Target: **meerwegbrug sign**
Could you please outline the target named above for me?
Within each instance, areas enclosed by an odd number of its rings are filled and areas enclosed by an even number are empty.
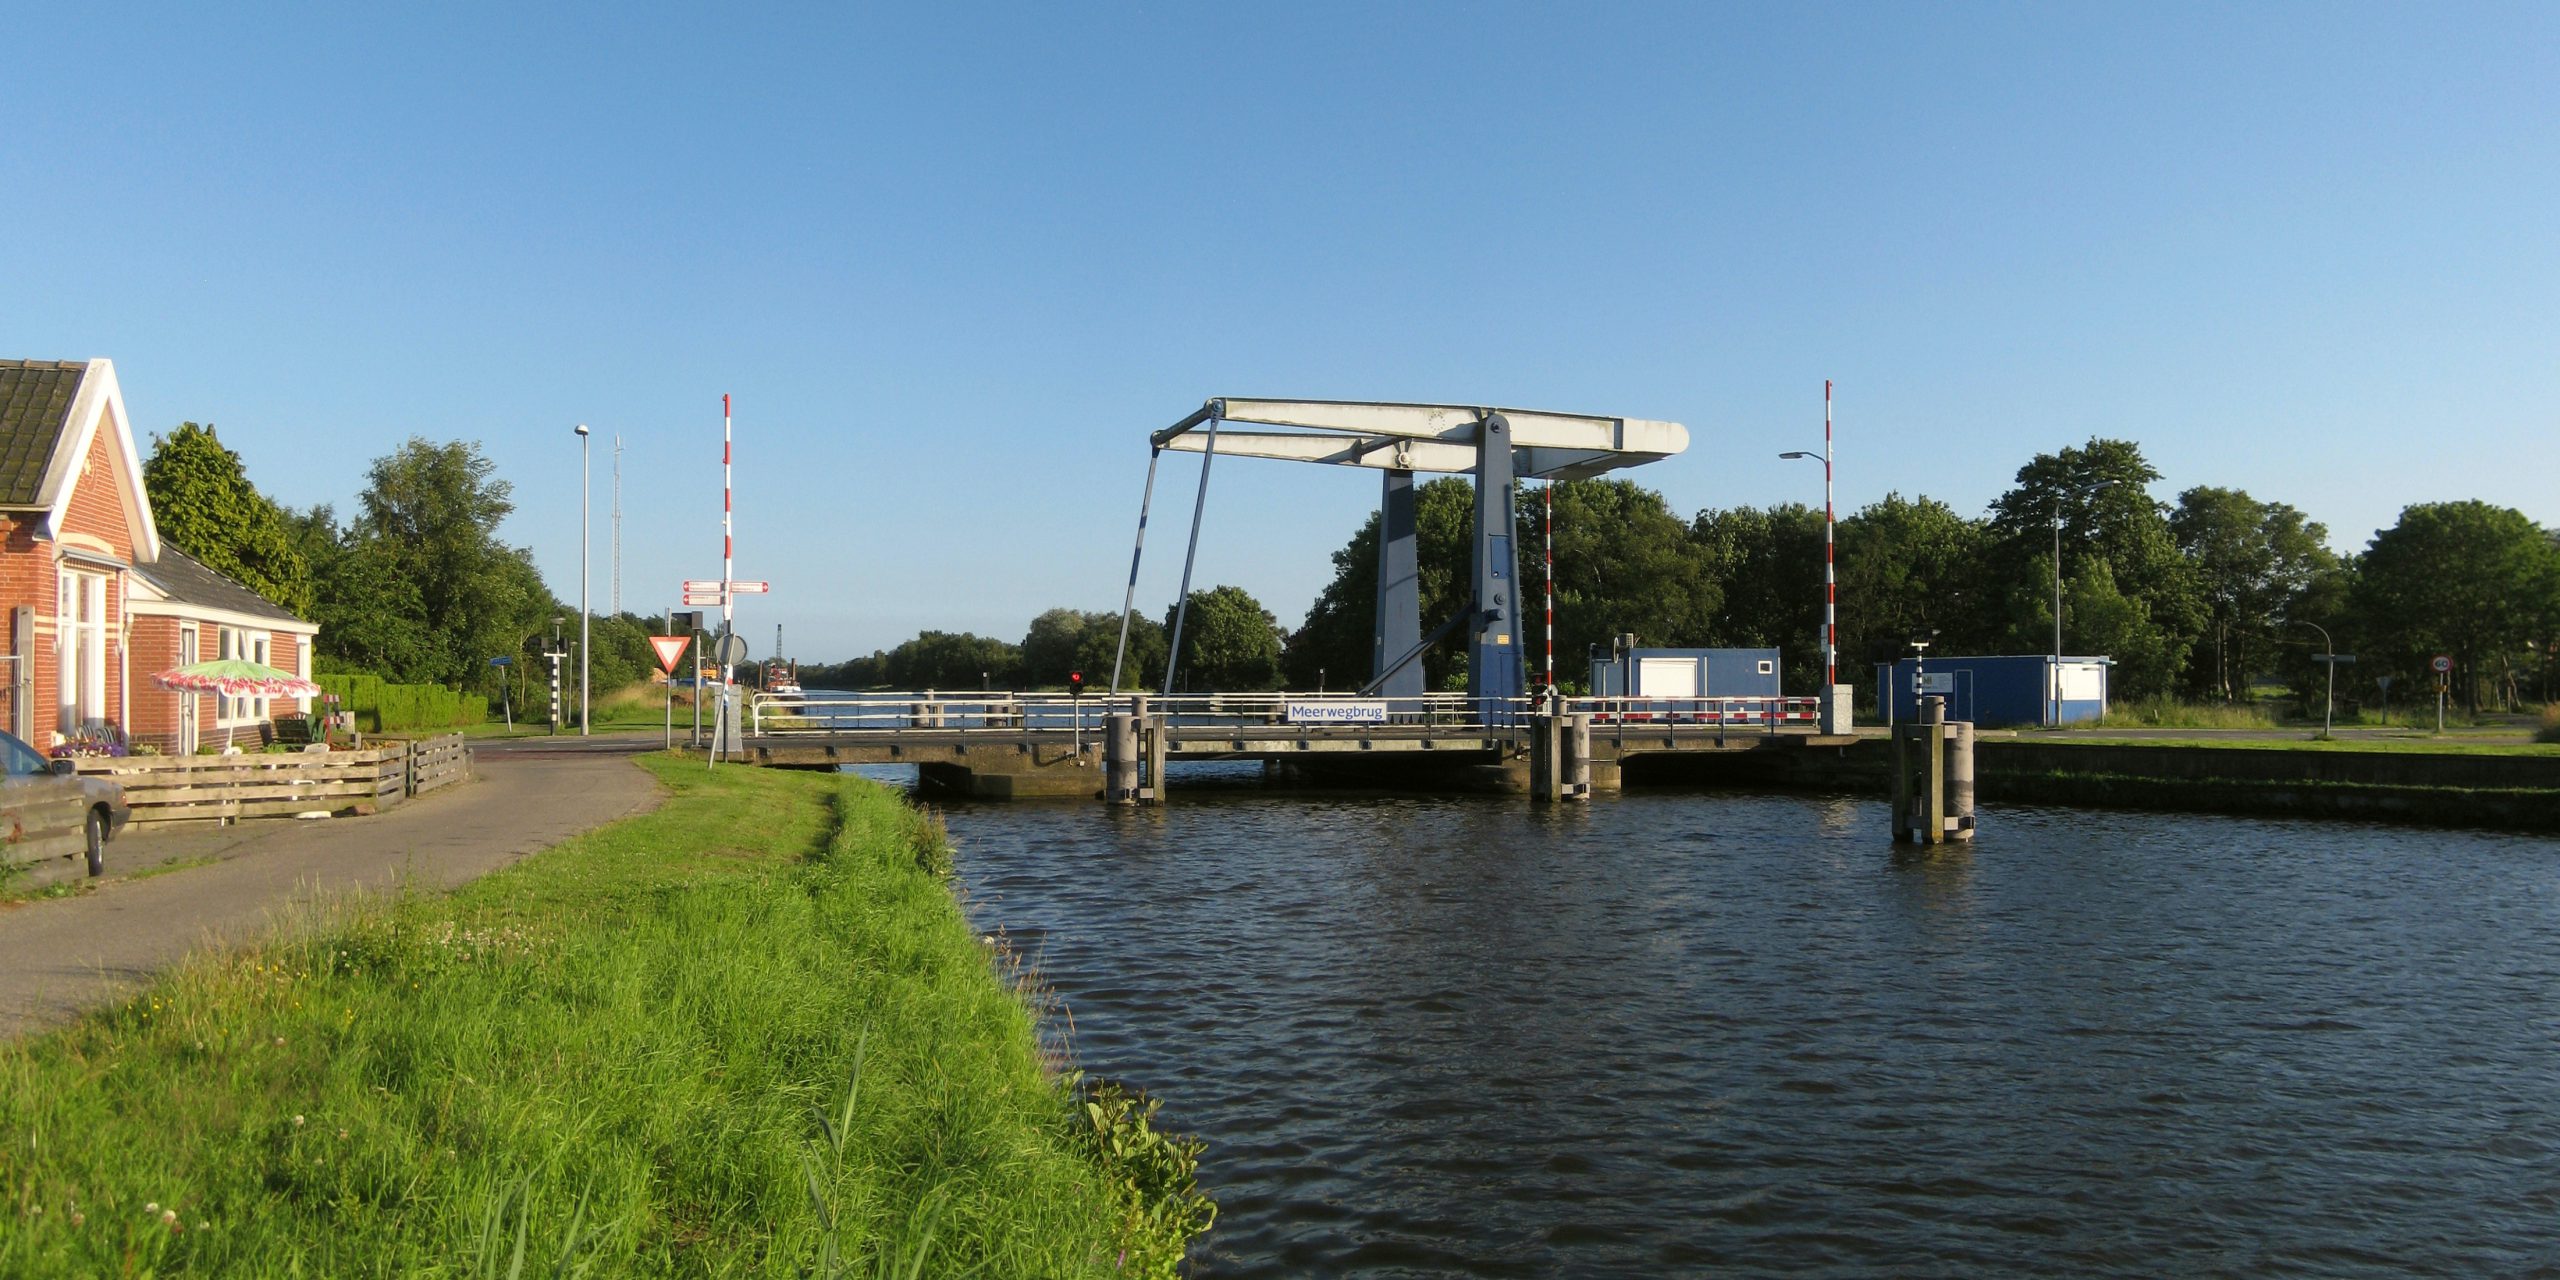
[[[1286,704],[1286,721],[1293,724],[1386,724],[1388,719],[1387,702],[1381,701],[1328,700],[1313,702],[1290,702]]]

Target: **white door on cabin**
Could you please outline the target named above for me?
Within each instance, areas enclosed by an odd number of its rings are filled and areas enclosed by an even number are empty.
[[[173,693],[178,700],[176,753],[191,756],[199,746],[199,719],[201,695],[191,691]],[[201,645],[199,630],[193,626],[183,626],[180,631],[178,645],[178,665],[183,667],[200,661]]]

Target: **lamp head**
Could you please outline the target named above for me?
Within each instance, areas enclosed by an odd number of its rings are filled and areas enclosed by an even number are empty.
[[[1805,451],[1788,451],[1777,455],[1782,459],[1819,459],[1821,455]]]
[[[590,434],[589,428],[582,423],[575,426],[574,430],[576,435],[584,438]]]

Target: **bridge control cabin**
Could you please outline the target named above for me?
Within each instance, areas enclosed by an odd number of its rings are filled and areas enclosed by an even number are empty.
[[[1946,717],[1990,728],[2024,726],[2047,727],[2098,721],[2107,713],[2111,659],[2103,656],[2056,657],[2041,654],[1998,656],[1928,656],[1925,661],[1906,658],[1895,664],[1877,664],[1878,686],[1892,701],[1892,720],[1909,723],[1919,717],[1919,698],[1933,695],[1946,697]]]

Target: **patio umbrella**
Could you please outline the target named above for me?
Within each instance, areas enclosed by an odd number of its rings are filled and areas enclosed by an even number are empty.
[[[322,692],[318,685],[284,670],[241,659],[216,659],[192,664],[154,675],[155,682],[164,688],[184,692],[213,692],[229,697],[254,697],[263,698],[316,696]],[[226,728],[225,747],[231,744],[231,730]]]

